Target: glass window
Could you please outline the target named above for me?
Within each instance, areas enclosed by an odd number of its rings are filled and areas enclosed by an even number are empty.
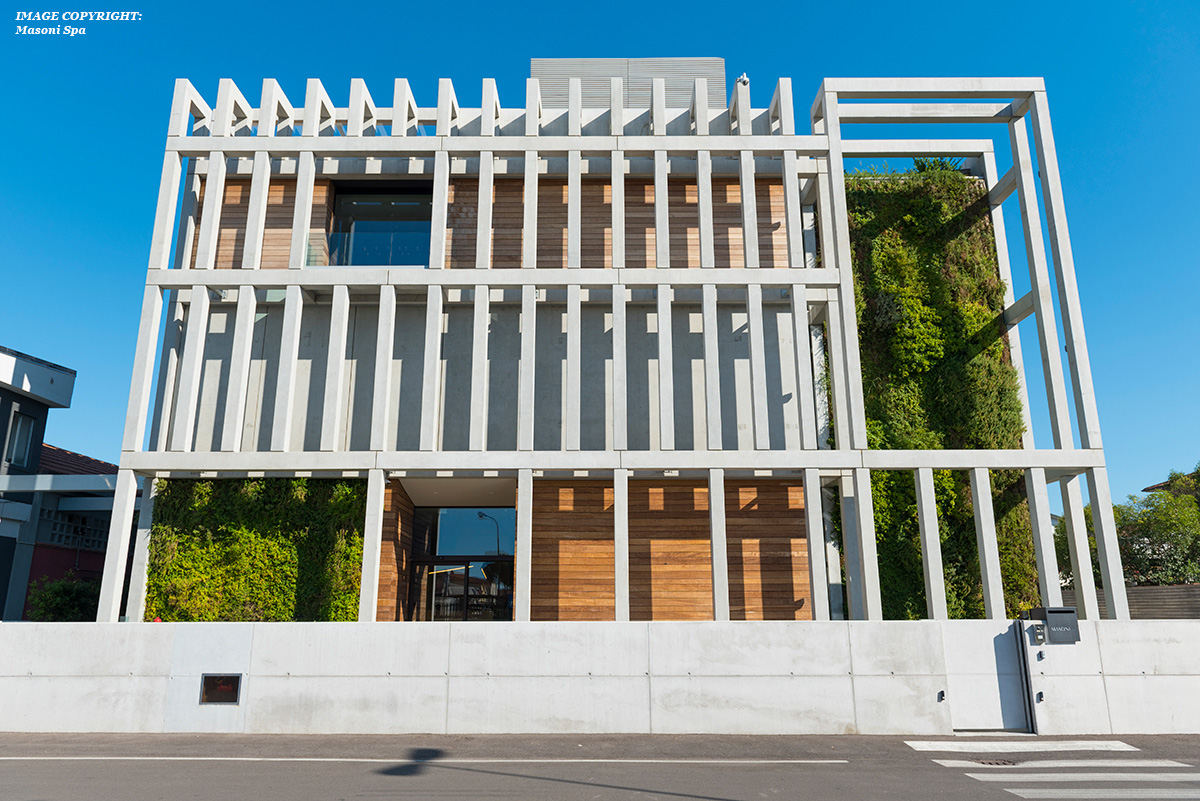
[[[14,412],[9,431],[8,442],[5,454],[5,460],[14,465],[22,467],[28,467],[30,463],[31,444],[34,425],[34,417]]]
[[[515,548],[515,509],[485,508],[444,508],[438,510],[435,538],[437,556],[460,556],[513,555]]]
[[[427,266],[429,259],[432,195],[425,186],[410,189],[371,193],[338,193],[335,202],[333,226],[329,244],[331,266]]]
[[[419,508],[415,510],[413,538],[414,562],[410,591],[416,600],[417,620],[511,620],[513,613],[514,552],[516,527],[515,508]]]

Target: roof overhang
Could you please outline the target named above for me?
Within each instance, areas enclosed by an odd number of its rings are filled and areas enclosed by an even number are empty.
[[[74,370],[50,363],[7,348],[0,347],[0,387],[13,391],[54,408],[68,408],[71,402],[76,374]]]

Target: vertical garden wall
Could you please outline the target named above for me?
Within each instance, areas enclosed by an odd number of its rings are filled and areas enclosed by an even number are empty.
[[[158,485],[150,543],[145,619],[171,621],[344,621],[357,619],[365,510],[365,480],[261,478],[234,480],[161,480]]]
[[[993,231],[984,184],[943,162],[932,162],[905,174],[852,174],[846,182],[869,445],[879,449],[1000,449],[1021,447],[1023,424],[1017,379],[1001,324],[1005,288],[999,277]],[[884,617],[917,618],[925,616],[919,528],[912,473],[878,471],[872,475]],[[983,604],[969,480],[964,471],[935,471],[936,489],[949,611],[952,617],[983,617]],[[1037,576],[1021,471],[992,471],[992,485],[1008,616],[1038,603]]]

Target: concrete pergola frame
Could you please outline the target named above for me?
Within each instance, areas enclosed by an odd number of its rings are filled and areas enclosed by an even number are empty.
[[[231,80],[223,79],[211,108],[186,79],[176,82],[154,225],[98,620],[117,621],[139,476],[352,475],[368,477],[360,620],[374,621],[386,477],[405,474],[515,476],[518,485],[516,619],[529,620],[533,480],[537,471],[611,478],[614,489],[616,618],[629,620],[628,480],[640,476],[703,475],[710,486],[714,619],[729,619],[723,492],[726,475],[803,475],[807,531],[823,531],[824,487],[841,495],[850,618],[882,619],[870,476],[872,470],[911,470],[917,491],[929,618],[947,618],[932,470],[970,471],[987,618],[1005,618],[989,470],[1020,470],[1025,474],[1043,604],[1061,605],[1047,483],[1060,483],[1083,618],[1098,615],[1079,477],[1088,479],[1108,614],[1129,618],[1057,163],[1043,81],[1029,78],[938,79],[826,79],[811,108],[811,132],[797,132],[790,79],[780,79],[768,109],[751,108],[748,84],[736,83],[728,109],[709,109],[706,81],[697,80],[690,109],[667,109],[663,80],[655,80],[650,109],[623,109],[620,79],[614,79],[608,109],[584,109],[578,79],[571,81],[567,109],[543,109],[537,79],[528,79],[524,108],[503,108],[493,80],[484,80],[481,109],[460,108],[451,80],[440,80],[436,107],[418,107],[406,80],[395,80],[391,107],[376,105],[362,80],[351,81],[349,107],[335,107],[319,80],[309,80],[303,106],[293,106],[275,80],[264,80],[261,107],[253,108]],[[1026,427],[1022,449],[991,451],[876,451],[867,445],[844,177],[845,157],[960,156],[987,182],[1005,297],[1010,348],[1019,374]],[[650,296],[662,316],[683,296],[698,298],[703,311],[706,404],[719,404],[715,327],[717,302],[743,303],[749,322],[754,449],[724,450],[710,414],[706,449],[675,449],[671,403],[661,403],[657,448],[629,451],[625,405],[626,305]],[[471,304],[473,324],[472,388],[485,387],[490,303],[519,303],[521,322],[517,450],[486,450],[484,407],[473,403],[468,453],[440,449],[438,415],[423,413],[418,451],[387,448],[392,336],[398,293],[426,296],[426,343],[440,342],[444,304]],[[315,179],[333,169],[337,175],[426,175],[434,182],[429,269],[305,268]],[[290,441],[302,309],[319,297],[332,303],[331,348],[345,347],[350,294],[377,300],[380,310],[369,451],[341,451],[323,424],[340,419],[336,393],[326,392],[320,451],[299,451]],[[263,289],[283,290],[283,335],[270,451],[241,452],[240,436],[250,358],[250,336],[234,337],[228,393],[231,403],[218,453],[191,450],[207,324],[213,301],[236,302],[235,331],[249,331]],[[625,267],[624,177],[653,175],[656,231],[667,232],[669,174],[697,176],[701,269]],[[568,323],[565,448],[549,451],[533,448],[534,312],[550,295],[565,303]],[[613,327],[612,448],[601,452],[579,449],[580,310],[583,304],[611,304]],[[771,449],[767,433],[762,322],[765,292],[791,306],[801,427],[799,449]],[[1014,167],[998,177],[991,140],[842,140],[842,123],[1002,123],[1009,127]],[[491,271],[491,215],[495,175],[522,175],[524,194],[522,269]],[[479,176],[476,270],[444,270],[449,178],[463,172]],[[581,179],[597,173],[612,177],[612,269],[581,269]],[[724,173],[739,176],[746,270],[714,269],[712,176]],[[782,175],[789,267],[759,270],[754,178],[760,173]],[[542,175],[565,177],[567,185],[566,267],[537,270],[537,184]],[[269,182],[284,175],[297,181],[289,270],[260,271]],[[225,178],[250,175],[249,211],[240,270],[214,270]],[[1052,426],[1053,448],[1034,448],[1018,322],[1035,317]],[[827,620],[841,608],[836,573],[821,537],[808,537],[813,619]],[[1032,290],[1014,298],[1001,204],[1014,191],[1019,196]],[[143,495],[127,617],[141,620],[153,490]],[[1080,445],[1074,446],[1050,275],[1057,283]],[[438,348],[425,348],[422,409],[440,408]],[[670,329],[659,336],[658,370],[671,387]],[[655,236],[656,264],[671,264],[669,236]],[[329,359],[326,386],[339,386],[345,360]],[[1053,272],[1045,256],[1038,196],[1046,210]],[[831,382],[827,397],[813,382],[828,357]],[[1036,182],[1025,117],[1030,117],[1041,182]],[[808,323],[825,324],[828,341],[815,347]],[[197,226],[201,178],[207,183]]]

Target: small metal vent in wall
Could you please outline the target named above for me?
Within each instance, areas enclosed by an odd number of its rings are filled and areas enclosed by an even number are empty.
[[[242,674],[202,674],[201,679],[201,686],[199,704],[204,705],[236,705],[240,703],[240,687]]]

